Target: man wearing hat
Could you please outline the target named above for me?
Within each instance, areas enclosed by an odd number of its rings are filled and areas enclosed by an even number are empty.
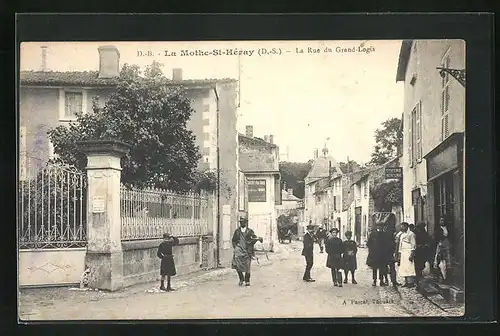
[[[338,236],[339,228],[333,227],[330,231],[330,236],[326,243],[326,253],[328,254],[326,266],[331,269],[332,279],[334,286],[342,287],[342,274],[340,270],[344,268],[342,256],[344,252],[344,246],[342,240]]]
[[[305,257],[306,265],[305,271],[303,276],[303,280],[307,282],[314,282],[315,280],[311,278],[311,270],[313,266],[313,255],[314,243],[315,239],[313,235],[314,226],[310,223],[306,228],[306,232],[303,238],[303,246],[302,255]]]
[[[179,244],[179,239],[173,236],[168,233],[163,233],[163,241],[160,245],[157,252],[157,256],[161,259],[160,271],[161,279],[161,283],[160,290],[165,291],[175,291],[171,286],[171,276],[176,275],[176,271],[175,264],[172,251],[174,246]],[[164,283],[165,277],[167,277],[167,287],[165,290]]]
[[[232,244],[234,251],[233,253],[232,268],[237,271],[239,279],[239,285],[242,286],[245,282],[245,286],[250,286],[251,261],[254,255],[254,246],[257,241],[263,242],[262,238],[257,237],[252,229],[248,228],[248,220],[246,212],[239,212],[239,228],[236,229],[233,235]]]

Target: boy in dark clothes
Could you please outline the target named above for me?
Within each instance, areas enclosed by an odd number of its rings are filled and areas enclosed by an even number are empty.
[[[337,237],[338,229],[334,227],[330,231],[331,234],[326,243],[327,261],[326,266],[331,269],[332,280],[335,286],[342,287],[342,275],[341,270],[344,266],[343,263],[342,255],[344,252],[344,248],[343,243],[341,239]]]
[[[158,248],[157,255],[161,260],[160,272],[161,278],[161,283],[160,290],[165,291],[175,291],[171,286],[171,276],[176,275],[176,271],[175,264],[172,252],[174,246],[179,244],[179,240],[175,237],[170,235],[168,232],[163,235],[163,241]],[[167,278],[167,288],[164,287],[165,275]]]
[[[344,284],[347,284],[348,280],[348,273],[351,272],[352,280],[352,284],[357,284],[355,277],[355,271],[357,268],[357,262],[356,258],[357,252],[357,244],[352,239],[352,232],[348,230],[345,234],[346,239],[343,243],[344,247],[344,252],[343,256],[344,262],[344,271],[345,275]]]

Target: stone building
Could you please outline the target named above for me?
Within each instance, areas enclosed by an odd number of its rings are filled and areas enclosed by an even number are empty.
[[[279,168],[279,149],[277,145],[273,143],[273,136],[269,136],[266,140],[254,136],[253,131],[253,126],[246,126],[246,134],[239,134],[239,169],[245,176],[247,187],[246,193],[249,221],[249,226],[254,229],[257,235],[264,238],[264,249],[272,250],[278,240],[277,233],[277,227],[275,205],[281,205],[280,173]]]
[[[454,282],[457,287],[463,287],[464,237],[464,154],[463,147],[465,136],[465,42],[461,40],[404,40],[401,46],[396,80],[404,83],[403,144],[403,154],[402,158],[404,189],[404,219],[411,223],[426,221],[429,233],[437,238],[439,217],[443,217],[448,223],[452,232],[451,237],[453,248]],[[437,68],[448,69],[443,71]]]

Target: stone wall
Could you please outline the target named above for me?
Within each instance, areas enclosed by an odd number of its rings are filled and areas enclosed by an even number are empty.
[[[140,283],[159,280],[160,274],[160,260],[156,255],[158,247],[162,241],[161,239],[149,240],[127,241],[122,242],[123,258],[123,283],[125,287]],[[213,236],[206,236],[204,237],[180,237],[178,246],[173,246],[173,253],[178,275],[194,272],[203,268],[214,267],[213,252]]]

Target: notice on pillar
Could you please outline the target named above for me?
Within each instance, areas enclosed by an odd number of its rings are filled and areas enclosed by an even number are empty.
[[[105,200],[104,196],[94,196],[92,199],[92,213],[101,213],[105,212]]]

